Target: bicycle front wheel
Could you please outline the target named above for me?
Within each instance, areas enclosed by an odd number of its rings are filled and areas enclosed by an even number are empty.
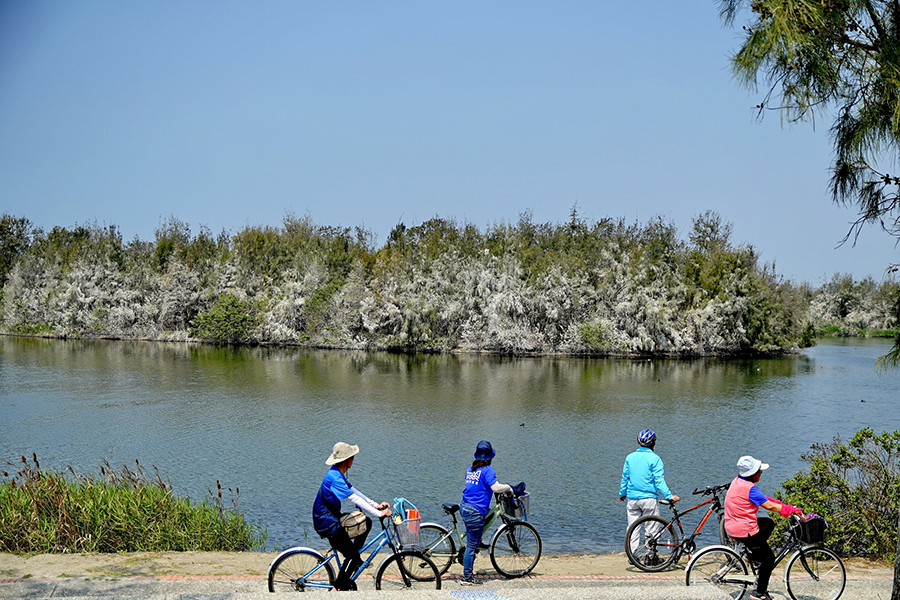
[[[785,581],[788,592],[793,600],[837,600],[844,590],[846,581],[846,571],[841,559],[831,550],[824,548],[806,548],[793,554],[787,564],[785,574]]]
[[[387,557],[379,566],[375,578],[375,586],[377,590],[392,590],[403,591],[415,589],[441,589],[441,578],[438,569],[431,560],[420,552],[411,550],[405,550]]]
[[[441,576],[448,571],[456,555],[455,543],[449,530],[439,524],[427,523],[420,526],[420,540],[421,552],[433,561]]]
[[[662,571],[678,559],[680,552],[679,536],[674,521],[667,521],[661,517],[653,515],[648,515],[639,518],[629,527],[626,534],[625,547],[626,553],[631,563],[639,569],[648,572]]]
[[[542,546],[541,538],[533,526],[525,522],[519,521],[514,521],[502,526],[494,536],[490,549],[490,558],[493,566],[498,573],[507,578],[515,578],[524,576],[532,571],[540,559]]]
[[[330,562],[326,562],[324,556],[312,550],[304,549],[299,549],[294,551],[288,551],[279,556],[269,568],[268,577],[268,588],[269,592],[295,591],[300,592],[318,589],[326,591],[334,585],[335,575]]]
[[[722,597],[737,600],[743,598],[745,594],[753,583],[755,578],[749,574],[747,564],[738,553],[725,546],[712,546],[702,550],[695,555],[686,568],[685,582],[687,586],[709,586],[717,589],[722,593]]]

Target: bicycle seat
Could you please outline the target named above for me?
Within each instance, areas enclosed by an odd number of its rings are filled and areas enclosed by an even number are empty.
[[[459,504],[443,504],[442,506],[444,510],[448,515],[452,515],[459,511]]]

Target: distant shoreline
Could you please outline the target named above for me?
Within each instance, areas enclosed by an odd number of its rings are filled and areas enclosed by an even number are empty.
[[[429,348],[405,347],[370,345],[339,345],[308,344],[296,342],[248,342],[224,343],[192,338],[181,339],[176,336],[168,337],[136,337],[101,335],[76,335],[32,334],[0,331],[0,335],[5,337],[67,341],[149,342],[157,343],[180,344],[214,347],[229,346],[241,348],[273,348],[357,352],[378,352],[407,355],[462,355],[525,358],[555,357],[560,358],[613,358],[631,360],[664,359],[687,360],[709,358],[740,359],[757,358],[774,358],[801,354],[802,349],[796,347],[767,351],[693,353],[695,352],[632,352],[583,352],[537,351],[509,352],[478,348],[457,347],[449,350]],[[860,337],[887,338],[894,336],[826,336],[830,338],[856,338]]]

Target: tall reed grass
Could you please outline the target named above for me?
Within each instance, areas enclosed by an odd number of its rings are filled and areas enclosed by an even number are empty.
[[[155,467],[151,476],[136,460],[133,467],[112,468],[105,460],[98,476],[82,477],[69,466],[68,473],[42,469],[33,453],[30,461],[22,456],[20,465],[6,463],[18,469],[15,473],[2,472],[3,479],[0,485],[0,551],[16,553],[170,551],[241,551],[265,548],[266,532],[248,523],[237,510],[238,488],[234,491],[230,506],[226,507],[222,487],[217,480],[215,491],[209,490],[209,498],[200,503],[175,495],[170,484],[164,481]]]

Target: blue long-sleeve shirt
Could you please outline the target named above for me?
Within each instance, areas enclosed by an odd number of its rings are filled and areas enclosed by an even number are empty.
[[[641,447],[627,456],[624,464],[619,496],[634,500],[642,499],[655,498],[660,494],[665,498],[671,500],[673,496],[664,479],[664,469],[662,459],[649,448]]]

